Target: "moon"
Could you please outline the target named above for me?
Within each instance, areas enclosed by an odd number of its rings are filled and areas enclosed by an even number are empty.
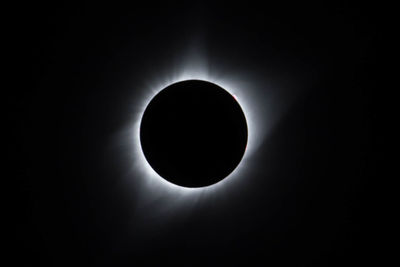
[[[146,160],[156,173],[169,182],[182,187],[197,188],[213,185],[229,176],[242,160],[247,145],[248,131],[245,115],[241,107],[233,95],[221,87],[211,82],[202,80],[186,80],[171,84],[159,92],[149,103],[144,111],[140,125],[140,143]]]

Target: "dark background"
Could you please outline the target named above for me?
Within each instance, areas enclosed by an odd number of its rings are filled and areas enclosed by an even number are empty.
[[[13,138],[7,144],[18,191],[11,202],[13,213],[13,258],[18,266],[126,266],[198,265],[203,266],[358,266],[378,259],[371,213],[374,208],[370,185],[377,172],[376,106],[373,101],[377,92],[377,51],[378,31],[376,23],[380,15],[376,6],[352,6],[341,4],[329,6],[257,5],[195,1],[188,3],[150,3],[146,6],[133,2],[131,6],[47,4],[20,5],[13,16],[13,35],[20,77],[14,81],[17,88],[7,97]],[[115,189],[127,170],[122,157],[108,148],[116,133],[127,124],[130,98],[140,97],[126,87],[126,80],[135,82],[169,64],[168,57],[184,48],[187,40],[202,36],[209,57],[226,65],[239,65],[260,77],[280,76],[280,80],[299,83],[297,87],[304,89],[287,112],[279,120],[254,156],[246,187],[234,189],[230,196],[220,201],[204,201],[184,217],[170,218],[167,223],[142,231],[145,220],[132,211],[132,197]],[[312,83],[301,83],[303,72]]]

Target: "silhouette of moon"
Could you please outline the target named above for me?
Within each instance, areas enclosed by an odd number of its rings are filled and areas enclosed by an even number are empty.
[[[243,157],[246,149],[248,134],[246,119],[242,109],[234,96],[216,84],[207,81],[197,80],[187,80],[172,84],[163,89],[150,101],[143,114],[140,125],[140,141],[143,153],[147,161],[157,174],[166,180],[176,185],[192,188],[209,186],[219,182],[228,176],[238,165]]]

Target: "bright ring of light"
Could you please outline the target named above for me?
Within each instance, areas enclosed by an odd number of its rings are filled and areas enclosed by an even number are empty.
[[[146,194],[146,198],[151,198],[156,199],[156,195],[160,197],[172,194],[174,199],[180,199],[188,197],[196,199],[196,196],[203,196],[208,193],[222,190],[225,191],[239,181],[245,171],[247,163],[260,144],[264,136],[265,128],[262,123],[256,123],[267,118],[266,114],[261,114],[262,107],[262,103],[266,99],[261,99],[257,93],[259,83],[250,81],[244,74],[236,76],[233,72],[231,77],[225,77],[219,73],[215,75],[211,75],[208,70],[202,63],[195,66],[196,60],[191,60],[190,64],[181,64],[180,71],[171,72],[159,76],[155,79],[147,79],[151,83],[143,85],[143,89],[144,95],[140,98],[139,103],[134,103],[135,110],[133,120],[134,122],[129,131],[133,151],[132,158],[134,163],[133,168],[135,180],[134,182],[136,189],[139,185],[141,193]],[[154,96],[163,89],[171,84],[187,80],[202,80],[211,82],[223,88],[236,98],[244,113],[247,121],[248,131],[248,140],[246,150],[240,163],[236,168],[229,176],[217,183],[209,186],[197,188],[191,188],[183,187],[170,183],[155,172],[147,161],[142,151],[140,143],[140,123],[144,112],[147,106]]]

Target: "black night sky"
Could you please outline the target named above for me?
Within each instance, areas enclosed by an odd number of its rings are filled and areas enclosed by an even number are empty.
[[[373,6],[327,5],[291,5],[261,4],[195,1],[139,4],[132,1],[130,5],[92,4],[38,4],[22,5],[15,17],[15,41],[24,75],[15,81],[18,88],[7,97],[13,137],[10,142],[13,173],[18,192],[12,201],[13,219],[13,256],[16,266],[359,266],[376,259],[372,229],[370,183],[377,173],[376,154],[376,114],[373,102],[377,86],[376,72],[378,31],[376,23],[379,15]],[[247,94],[246,84],[257,99],[254,111],[261,114],[254,123],[265,130],[235,185],[205,196],[198,200],[181,200],[172,194],[146,202],[157,190],[147,190],[136,181],[147,178],[135,170],[132,142],[121,133],[133,122],[137,104],[146,104],[144,84],[183,70],[181,60],[186,57],[187,64],[197,64],[198,59],[207,61],[210,73],[222,73],[228,81],[246,80],[239,85],[243,96]]]

